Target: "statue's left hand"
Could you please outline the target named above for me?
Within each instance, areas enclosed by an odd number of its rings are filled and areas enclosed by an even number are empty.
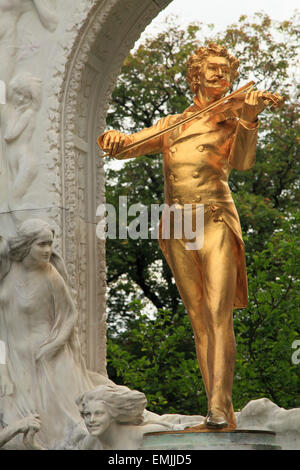
[[[265,93],[260,91],[250,91],[246,95],[242,111],[241,118],[243,120],[250,123],[254,123],[257,119],[259,114],[268,106],[269,102],[270,101],[265,99]]]
[[[104,134],[101,145],[102,149],[106,152],[112,157],[116,156],[115,155],[123,150],[129,142],[128,141],[129,137],[125,134],[121,132],[115,130],[111,130]]]

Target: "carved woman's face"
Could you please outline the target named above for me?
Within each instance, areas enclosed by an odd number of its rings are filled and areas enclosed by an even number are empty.
[[[40,264],[49,263],[52,252],[53,238],[53,234],[50,230],[44,229],[39,236],[32,245],[28,257],[34,262]]]
[[[14,104],[19,107],[26,106],[30,104],[32,100],[32,97],[30,92],[28,91],[16,88],[13,93],[12,98]]]
[[[90,434],[94,436],[99,436],[107,430],[113,420],[107,411],[104,402],[100,402],[95,400],[90,400],[87,404],[82,414],[86,426]]]

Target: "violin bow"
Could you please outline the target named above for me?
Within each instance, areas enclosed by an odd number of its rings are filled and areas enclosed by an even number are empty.
[[[112,158],[117,158],[132,149],[168,132],[196,118],[202,114],[213,109],[221,104],[226,102],[236,96],[251,89],[255,84],[254,80],[250,82],[233,92],[229,95],[222,98],[202,109],[194,113],[190,116],[152,135],[138,141],[125,147],[122,151],[115,154]],[[102,155],[102,158],[109,156],[109,152]]]

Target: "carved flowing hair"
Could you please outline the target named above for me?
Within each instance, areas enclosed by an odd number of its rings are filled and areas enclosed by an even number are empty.
[[[199,74],[204,62],[208,56],[215,56],[224,57],[229,60],[230,68],[230,74],[231,84],[239,75],[238,69],[239,65],[239,60],[233,56],[229,54],[228,50],[225,47],[215,43],[211,43],[208,47],[201,47],[188,59],[187,79],[191,89],[192,93],[197,93],[199,85]]]
[[[32,245],[39,237],[44,230],[48,230],[52,232],[54,237],[55,232],[46,221],[39,219],[29,219],[20,226],[16,237],[12,237],[7,240],[0,236],[0,280],[2,280],[9,271],[13,261],[20,262],[29,254]],[[63,259],[53,250],[50,260],[50,263],[54,266],[66,282],[68,281],[67,271]]]
[[[116,386],[102,385],[91,391],[86,392],[77,399],[76,402],[80,412],[83,416],[87,406],[90,401],[95,401],[104,405],[112,419],[119,423],[124,424],[140,425],[143,424],[144,418],[144,412],[147,402],[145,395],[141,392],[135,390],[131,390],[127,387],[123,386]]]
[[[29,94],[31,97],[31,105],[33,109],[37,111],[40,107],[42,98],[42,81],[38,78],[27,72],[22,72],[17,75],[11,80],[8,89],[8,94],[10,102],[13,96],[17,92],[24,94]]]

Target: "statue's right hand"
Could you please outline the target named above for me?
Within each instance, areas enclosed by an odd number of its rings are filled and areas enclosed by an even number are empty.
[[[8,370],[6,364],[1,364],[0,367],[0,396],[2,397],[12,395],[14,392],[14,385],[10,378]]]
[[[126,145],[128,145],[128,136],[125,134],[118,131],[112,130],[114,131],[108,131],[104,136],[102,140],[101,145],[102,149],[112,157],[123,150]]]

